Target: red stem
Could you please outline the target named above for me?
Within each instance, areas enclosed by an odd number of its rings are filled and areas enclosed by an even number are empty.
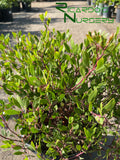
[[[18,137],[21,138],[19,135],[9,128],[8,124],[7,124],[2,115],[0,115],[1,118],[5,125],[9,130],[11,132]]]
[[[76,89],[81,88],[76,86],[80,85],[83,81],[83,80],[87,78],[92,72],[93,71],[96,69],[97,63],[99,60],[100,59],[101,59],[104,54],[104,52],[103,52],[100,57],[97,58],[97,62],[96,63],[90,71],[89,69],[89,71],[81,80],[81,81],[72,88],[71,89],[72,91]]]
[[[104,47],[104,49],[102,47],[103,50],[102,53],[100,57],[97,57],[97,61],[96,63],[91,70],[89,70],[89,72],[86,74],[85,77],[83,77],[79,83],[74,86],[73,88],[71,88],[71,91],[68,91],[68,92],[72,92],[73,90],[75,90],[81,87],[80,86],[78,87],[77,86],[80,85],[86,77],[87,78],[91,74],[92,71],[94,71],[97,65],[97,63],[99,61],[99,59],[101,59],[104,54],[104,51],[107,49],[107,47],[109,46],[109,43]],[[98,47],[101,48],[101,46]],[[77,87],[77,88],[76,87]]]
[[[79,153],[73,157],[69,158],[69,160],[72,159],[76,158],[85,153],[84,151]],[[88,146],[89,149],[90,145],[90,143]]]
[[[5,139],[12,140],[12,141],[23,142],[20,140],[8,138],[0,134],[0,138],[1,137]]]

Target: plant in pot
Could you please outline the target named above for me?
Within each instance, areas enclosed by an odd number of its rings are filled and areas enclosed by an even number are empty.
[[[115,4],[117,8],[116,20],[119,24],[120,22],[120,1],[115,1]]]
[[[13,0],[12,5],[12,12],[19,12],[20,10],[20,1],[18,0]]]
[[[114,5],[113,4],[114,0],[106,0],[104,3],[103,16],[105,18],[111,18],[111,17],[114,12]]]
[[[28,12],[31,11],[31,2],[34,0],[22,0],[22,6],[23,10],[28,11]]]
[[[118,37],[119,29],[107,40],[106,35],[95,32],[89,32],[83,44],[75,44],[68,31],[63,33],[54,30],[50,31],[49,26],[50,19],[46,19],[43,14],[39,16],[45,25],[45,30],[41,30],[41,36],[31,35],[29,32],[28,36],[22,35],[21,32],[12,34],[16,40],[13,47],[11,46],[9,36],[0,35],[0,54],[1,52],[0,69],[1,87],[9,96],[8,103],[1,99],[0,102],[0,124],[3,129],[0,136],[4,138],[2,148],[13,148],[16,155],[25,154],[27,155],[27,149],[34,151],[39,159],[56,159],[67,160],[84,158],[84,154],[88,154],[94,151],[98,152],[101,159],[100,152],[105,149],[104,147],[106,139],[105,137],[109,134],[113,135],[114,139],[111,143],[106,151],[106,158],[114,157],[115,160],[118,160],[120,152],[120,136],[118,130],[120,111],[119,113],[120,101],[120,87],[119,83],[120,63],[120,46]],[[15,125],[13,129],[9,127],[8,122],[12,115],[17,115],[14,119]],[[114,123],[110,122],[111,118],[114,118]],[[24,160],[28,160],[27,156]]]
[[[91,0],[91,6],[95,6],[96,4],[96,0]]]
[[[97,13],[98,15],[102,16],[103,14],[104,1],[105,0],[97,0],[97,7],[98,5],[97,10],[98,10]]]
[[[0,0],[0,21],[4,22],[11,21],[12,21],[13,17],[12,16],[11,5],[11,1],[7,0]]]
[[[87,0],[87,4],[90,5],[91,5],[91,0]]]

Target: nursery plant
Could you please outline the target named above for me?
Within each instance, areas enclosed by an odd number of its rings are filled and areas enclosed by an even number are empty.
[[[0,0],[0,9],[4,9],[12,7],[11,6],[11,1],[7,0]]]
[[[22,0],[22,6],[23,10],[30,11],[31,9],[31,4],[33,0]]]
[[[116,0],[114,2],[116,9],[117,7],[116,20],[119,24],[120,22],[120,1]]]
[[[18,0],[13,0],[12,5],[12,12],[20,12],[20,1]]]
[[[12,13],[11,9],[12,5],[12,1],[10,0],[0,0],[0,23],[2,21],[3,22],[12,21]]]
[[[9,96],[8,101],[0,100],[0,120],[1,132],[0,137],[4,138],[2,148],[11,148],[15,151],[14,155],[26,154],[25,160],[28,160],[27,149],[34,151],[39,159],[55,159],[57,158],[62,160],[81,159],[83,154],[95,151],[99,152],[97,158],[102,159],[101,151],[105,150],[105,158],[108,159],[112,158],[116,160],[120,159],[120,137],[119,133],[120,115],[120,39],[118,38],[119,28],[117,28],[117,31],[108,38],[107,34],[94,31],[87,34],[87,37],[82,44],[75,44],[71,37],[69,31],[61,33],[53,28],[51,31],[49,28],[50,18],[46,19],[47,11],[44,16],[42,13],[40,16],[41,21],[44,22],[45,30],[41,30],[41,37],[28,33],[28,36],[22,34],[21,32],[13,34],[14,43],[11,43],[9,35],[5,36],[2,34],[0,37],[0,69],[1,87]],[[114,137],[107,150],[105,149],[106,141],[106,137],[108,134]],[[12,115],[15,125],[13,129],[9,127],[8,122]],[[111,123],[111,117],[113,120]]]
[[[30,3],[34,0],[22,0],[22,2],[32,4]]]

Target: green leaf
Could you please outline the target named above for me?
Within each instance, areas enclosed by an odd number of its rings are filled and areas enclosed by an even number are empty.
[[[0,103],[3,107],[5,104],[4,100],[0,100]]]
[[[34,97],[33,106],[33,108],[36,108],[39,104],[40,106],[40,98],[38,97]]]
[[[16,98],[21,107],[25,108],[24,107],[24,103],[20,96],[17,95],[17,98]]]
[[[69,124],[73,123],[74,119],[74,117],[69,117]]]
[[[44,99],[41,99],[40,102],[41,105],[49,103],[48,102],[48,100]]]
[[[31,85],[35,85],[35,84],[37,80],[38,79],[34,76],[30,76],[29,78],[28,76],[28,80]]]
[[[76,148],[79,152],[81,149],[81,145],[76,145]]]
[[[62,72],[64,72],[67,66],[67,64],[62,63],[61,68]]]
[[[78,130],[79,128],[79,124],[73,124],[73,130]]]
[[[103,64],[100,68],[96,69],[96,73],[98,74],[99,73],[105,72],[106,68]]]
[[[7,110],[5,111],[5,115],[17,115],[21,113],[20,111],[14,110],[10,109],[12,110]]]
[[[103,108],[103,113],[105,113],[109,112],[114,108],[115,104],[116,103],[114,98],[112,98]]]
[[[45,18],[47,15],[47,11],[45,11]]]
[[[82,55],[82,63],[84,66],[85,68],[86,66],[89,67],[89,52],[88,54],[85,50]]]
[[[40,130],[33,128],[35,127],[31,127],[30,130],[32,133],[38,133],[39,131]]]
[[[71,65],[76,64],[76,60],[75,57],[73,57],[70,59]]]
[[[3,50],[5,49],[5,45],[4,47],[1,43],[0,45],[0,49]]]
[[[97,63],[97,69],[96,67],[97,70],[103,66],[104,64],[104,58],[103,57],[100,59],[99,60]]]
[[[70,48],[68,44],[66,43],[64,43],[65,48],[67,53],[70,53]]]
[[[89,106],[89,112],[91,112],[93,107],[92,103],[90,101]]]
[[[0,147],[3,148],[11,148],[11,146],[8,142],[8,144],[2,145]]]
[[[6,129],[1,129],[1,133],[3,136],[7,136],[7,134],[5,130]]]
[[[82,81],[82,83],[81,81],[83,77],[82,76],[78,78],[76,82],[76,86],[79,82],[81,82],[79,85],[76,87],[78,87],[84,83],[85,81],[85,79]]]
[[[23,76],[17,75],[12,76],[17,79],[23,80],[25,78],[21,77]]]
[[[22,59],[22,53],[19,51],[15,51],[16,53],[16,57]]]
[[[94,88],[94,90],[92,90],[90,94],[88,96],[88,101],[89,103],[95,100],[95,99],[97,95],[97,88]]]
[[[35,150],[35,146],[33,142],[34,141],[31,141],[31,145]]]
[[[40,14],[40,19],[43,23],[44,19],[44,15],[42,14]]]
[[[48,17],[47,22],[48,27],[50,22],[51,22],[51,18],[49,18]]]
[[[22,33],[20,30],[18,33],[19,38],[20,36],[21,38]]]
[[[35,76],[35,70],[33,65],[30,65],[30,69],[31,75]]]
[[[62,38],[64,41],[65,37],[65,31],[62,35]]]
[[[82,66],[80,66],[80,72],[83,77],[85,76],[85,68]]]
[[[12,91],[10,91],[7,89],[7,85],[3,85],[3,88],[5,92],[9,95],[13,95]]]
[[[59,59],[60,57],[60,52],[56,51],[54,54],[54,59]]]
[[[13,104],[19,108],[21,108],[21,106],[17,100],[13,97],[12,96],[12,100]]]
[[[74,48],[75,46],[74,40],[72,38],[70,42],[71,43],[71,47]]]
[[[102,156],[101,151],[102,150],[98,151],[97,150],[97,155],[100,156]]]
[[[95,116],[95,120],[100,124],[103,125],[105,118],[97,116]]]
[[[20,155],[24,154],[24,152],[18,151],[13,153],[15,154],[13,155]]]
[[[84,130],[86,138],[89,137],[89,132],[85,127]]]
[[[83,149],[88,150],[88,147],[86,143],[84,141],[84,145],[82,147]]]
[[[33,152],[37,151],[35,150],[35,146],[33,142],[32,141],[30,146],[30,144],[26,144],[26,147]]]
[[[61,94],[58,98],[59,102],[60,102],[64,99],[65,95],[66,94]]]
[[[29,160],[28,157],[25,157],[24,160]]]
[[[17,34],[18,33],[12,32],[13,37],[16,38]]]
[[[89,35],[87,35],[87,40],[88,38],[89,42],[93,42],[93,38]]]
[[[14,148],[12,149],[17,150],[21,149],[23,148],[19,145],[17,145],[12,147]]]
[[[0,126],[4,128],[4,124],[1,122],[0,121]]]
[[[116,33],[116,37],[119,33],[120,29],[120,27],[117,27]]]

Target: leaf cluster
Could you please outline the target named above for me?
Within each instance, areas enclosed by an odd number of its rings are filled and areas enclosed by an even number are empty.
[[[15,39],[14,46],[11,45],[9,36],[0,35],[0,78],[2,82],[1,87],[9,96],[9,98],[7,103],[0,99],[0,124],[3,128],[7,127],[12,136],[9,136],[7,132],[2,130],[1,136],[7,139],[2,147],[7,148],[11,147],[16,151],[15,154],[21,154],[26,153],[26,148],[28,148],[37,154],[38,158],[44,158],[43,153],[48,157],[59,158],[64,159],[76,153],[78,157],[83,153],[96,150],[101,151],[101,142],[104,138],[103,135],[107,135],[109,133],[108,128],[113,127],[115,130],[110,132],[117,137],[118,135],[118,128],[115,126],[119,123],[118,119],[120,115],[120,44],[120,39],[118,38],[119,28],[117,28],[116,34],[111,35],[108,39],[106,34],[98,32],[89,32],[83,43],[79,44],[75,44],[71,37],[69,31],[62,33],[54,29],[50,32],[49,28],[50,18],[46,19],[43,13],[39,18],[45,23],[45,30],[41,30],[41,36],[31,35],[29,32],[28,36],[24,35],[20,32],[18,33],[13,33],[13,39]],[[7,122],[12,115],[18,116],[14,120],[16,124],[13,132],[9,127]],[[112,156],[112,153],[117,157],[117,151],[112,148],[112,152],[108,152],[106,153],[106,157]],[[114,124],[110,123],[110,119],[114,117],[116,120]],[[18,138],[21,145],[16,144],[18,140],[12,137],[14,136]],[[19,130],[20,134],[17,134],[17,130]],[[115,146],[119,147],[117,143]]]

